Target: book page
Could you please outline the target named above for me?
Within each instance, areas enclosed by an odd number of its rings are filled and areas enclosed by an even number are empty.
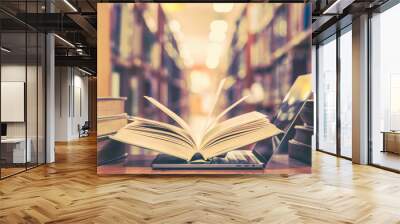
[[[127,125],[112,136],[110,138],[120,142],[160,152],[180,158],[184,159],[189,161],[192,158],[193,154],[197,152],[194,143],[190,137],[186,134],[184,130],[169,124],[139,118],[135,118],[133,122]]]
[[[217,116],[209,126],[208,126],[206,131],[207,131],[213,128],[223,116],[224,116],[231,110],[245,100],[250,96],[245,96],[243,97],[227,108]]]
[[[283,132],[274,125],[271,124],[265,115],[255,111],[251,112],[234,117],[217,124],[207,132],[202,141],[200,147],[201,152],[205,159],[207,159],[222,154],[241,147],[246,146],[266,138],[273,137]]]
[[[265,125],[247,132],[239,132],[238,134],[224,138],[221,138],[221,140],[216,142],[208,147],[207,147],[202,150],[202,154],[205,159],[211,158],[215,156],[223,154],[228,152],[257,142],[261,140],[275,136],[283,132],[274,125],[270,123],[264,123]]]
[[[208,140],[209,141],[205,141],[201,147],[204,149],[208,148],[213,145],[217,144],[220,142],[233,138],[242,134],[245,134],[250,132],[255,131],[265,126],[265,121],[264,123],[261,119],[259,121],[244,125],[244,126],[231,129],[230,129],[225,132],[223,132],[213,138]]]
[[[209,125],[210,125],[212,121],[212,117],[216,108],[216,104],[217,105],[225,83],[226,82],[226,78],[225,78],[221,80],[219,84],[215,98],[210,111],[207,117],[207,120],[204,132],[205,131],[207,130]]]
[[[195,151],[189,149],[181,144],[176,143],[160,138],[155,138],[155,136],[147,135],[142,133],[127,129],[122,129],[116,133],[118,134],[109,137],[112,139],[124,143],[152,150],[170,155],[189,161],[192,157]]]
[[[148,96],[144,96],[144,98],[145,98],[155,106],[165,113],[166,114],[181,126],[187,133],[187,134],[192,135],[192,133],[191,129],[187,123],[181,118],[176,114],[165,106],[153,98]]]
[[[177,137],[175,138],[180,138],[185,141],[192,146],[190,147],[195,149],[196,145],[194,139],[183,129],[170,124],[153,120],[137,117],[133,117],[131,120],[134,122],[126,127],[126,128],[131,129],[143,129],[141,128],[154,129],[151,131],[155,132],[157,131],[161,133],[165,133],[167,135],[173,135]]]
[[[253,111],[253,112],[246,113],[229,119],[222,122],[216,125],[207,131],[207,132],[203,137],[200,146],[200,148],[209,141],[218,137],[226,133],[227,132],[232,131],[233,128],[243,128],[244,125],[254,122],[261,119],[265,119],[268,123],[269,122],[265,115],[262,114],[258,112]]]

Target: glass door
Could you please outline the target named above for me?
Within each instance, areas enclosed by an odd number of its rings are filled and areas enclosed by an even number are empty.
[[[0,17],[4,20],[9,20],[11,23],[0,23],[0,45],[1,49],[0,64],[0,78],[1,86],[0,109],[1,113],[0,117],[1,129],[0,160],[0,179],[4,178],[21,172],[39,165],[45,163],[45,57],[46,59],[45,46],[46,40],[44,34],[32,27],[6,14],[0,12]],[[46,9],[42,7],[46,1],[42,1],[0,1],[0,7],[8,7],[17,10],[20,16],[27,15],[26,13],[44,13]]]
[[[382,12],[374,14],[371,20],[371,53],[370,102],[370,140],[372,144],[370,146],[370,162],[374,165],[393,170],[400,171],[400,102],[399,98],[400,94],[400,65],[398,55],[400,51],[399,38],[400,40],[400,33],[396,28],[400,19],[400,3]]]
[[[334,35],[318,44],[316,59],[317,69],[317,132],[317,149],[324,152],[349,159],[352,159],[352,27],[350,23],[349,25],[339,31]]]
[[[1,38],[1,87],[1,125],[2,129],[1,144],[1,174],[3,178],[26,170],[26,163],[31,161],[30,141],[27,142],[26,105],[26,92],[27,68],[26,64],[27,58],[27,47],[26,49],[27,37],[25,31],[17,32],[5,32],[2,29]]]

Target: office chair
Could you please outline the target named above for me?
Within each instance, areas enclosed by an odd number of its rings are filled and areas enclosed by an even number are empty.
[[[79,124],[78,123],[78,128],[79,138],[84,137],[90,136],[89,135],[89,130],[90,128],[89,121],[85,121],[85,122],[82,126],[81,128]]]

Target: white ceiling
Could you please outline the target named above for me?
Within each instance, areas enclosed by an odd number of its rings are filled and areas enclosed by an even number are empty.
[[[207,55],[207,50],[209,42],[208,36],[210,32],[210,23],[215,20],[225,20],[228,24],[227,37],[223,43],[222,58],[226,53],[227,47],[231,40],[234,29],[234,23],[242,11],[245,4],[241,3],[235,3],[232,11],[225,13],[218,13],[214,11],[212,3],[163,3],[162,6],[166,13],[169,21],[175,20],[179,22],[181,33],[183,34],[181,38],[177,38],[181,49],[185,49],[193,60],[194,65],[204,65]]]

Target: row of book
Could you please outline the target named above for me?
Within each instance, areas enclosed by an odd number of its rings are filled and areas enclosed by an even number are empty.
[[[284,51],[292,45],[296,45],[309,38],[309,30],[311,22],[311,7],[307,4],[280,4],[279,7],[273,6],[268,7],[269,4],[265,4],[268,6],[264,6],[265,10],[269,8],[271,12],[271,8],[275,10],[269,14],[268,18],[272,15],[274,16],[256,33],[254,35],[251,51],[251,64],[255,67],[265,67],[271,64],[281,56],[281,51]]]
[[[111,69],[109,86],[109,95],[97,98],[97,111],[98,161],[98,165],[108,164],[128,156],[129,150],[126,145],[110,140],[109,136],[114,134],[123,127],[128,124],[131,116],[142,116],[150,119],[163,120],[168,119],[163,114],[142,97],[150,95],[179,114],[183,113],[185,110],[179,102],[186,95],[184,89],[182,70],[179,57],[179,51],[175,40],[171,32],[168,28],[168,21],[159,4],[148,4],[136,3],[120,4],[116,3],[112,5],[110,12],[110,42],[102,44],[110,46],[111,62]]]
[[[158,4],[151,4],[134,3],[130,4],[114,4],[112,12],[112,34],[111,38],[113,65],[112,66],[114,96],[122,96],[126,97],[125,105],[126,113],[133,115],[145,116],[153,119],[162,118],[162,114],[141,98],[146,95],[155,98],[175,111],[179,113],[183,113],[187,110],[178,102],[186,96],[182,72],[182,61],[179,55],[179,50],[176,41],[172,32],[169,28],[167,19],[160,5]]]
[[[234,110],[231,115],[242,110],[256,109],[264,113],[274,115],[280,103],[294,81],[300,75],[311,73],[311,15],[311,8],[309,4],[276,4],[249,4],[242,15],[238,18],[236,30],[233,35],[231,46],[229,52],[230,61],[227,70],[228,75],[232,77],[236,81],[233,88],[227,93],[228,103],[231,103],[243,96],[244,93],[250,91],[253,86],[262,86],[262,95],[258,101],[242,105]],[[245,44],[238,40],[245,40]],[[250,23],[246,21],[250,18]]]

